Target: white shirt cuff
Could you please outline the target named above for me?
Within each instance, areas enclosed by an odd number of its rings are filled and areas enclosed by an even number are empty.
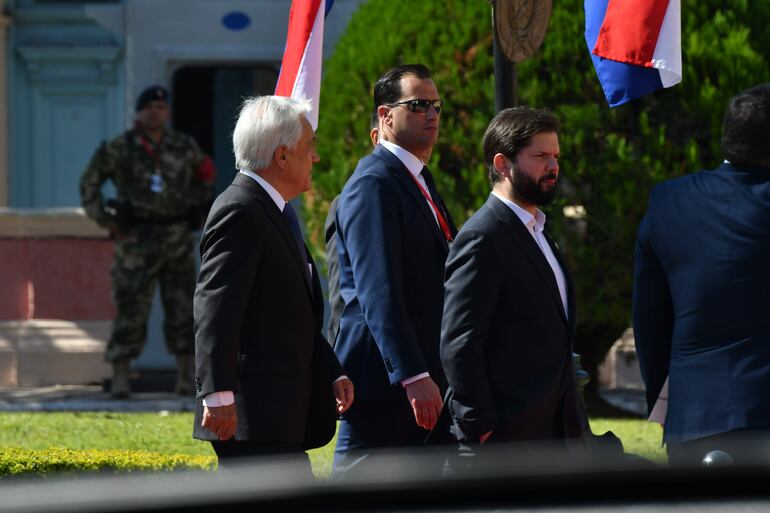
[[[346,375],[342,375],[335,379],[334,382],[335,383],[344,379],[349,379]]]
[[[415,382],[419,380],[430,376],[428,372],[424,372],[409,378],[405,379],[400,382],[403,387],[407,387],[406,386]]]
[[[233,391],[221,391],[212,393],[203,398],[203,406],[210,407],[217,407],[226,406],[230,405],[234,403],[234,395]]]

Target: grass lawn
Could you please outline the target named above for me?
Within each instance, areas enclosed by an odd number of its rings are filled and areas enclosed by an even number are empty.
[[[192,439],[192,413],[81,413],[77,412],[37,413],[12,413],[0,412],[0,448],[17,448],[39,450],[58,448],[77,450],[98,449],[117,449],[155,452],[168,455],[210,456],[214,460],[214,454],[209,444]],[[621,419],[595,419],[591,420],[592,429],[598,435],[610,429],[622,440],[627,451],[661,463],[666,461],[665,452],[660,443],[661,427],[643,420]],[[320,476],[328,475],[331,465],[334,442],[323,448],[311,451],[310,456],[315,473]]]
[[[595,434],[601,434],[607,431],[611,431],[620,438],[623,443],[626,452],[638,455],[658,463],[667,463],[667,456],[665,450],[661,443],[662,435],[662,427],[658,424],[639,419],[613,419],[591,418],[590,422],[592,430]]]

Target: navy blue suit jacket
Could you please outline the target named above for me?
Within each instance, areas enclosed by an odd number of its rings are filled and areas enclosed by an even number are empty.
[[[704,171],[659,184],[650,195],[648,211],[639,228],[635,256],[633,322],[638,356],[647,391],[648,407],[652,407],[665,380],[669,376],[669,398],[664,437],[666,442],[680,442],[738,429],[770,427],[770,262],[770,169],[745,169],[725,163],[714,171]]]
[[[341,194],[337,208],[337,226],[340,285],[340,292],[345,304],[334,349],[347,374],[356,385],[356,400],[407,401],[400,381],[427,371],[443,392],[447,385],[438,356],[443,300],[443,275],[448,243],[439,228],[428,204],[402,162],[383,146],[377,146],[372,153],[361,159]],[[436,197],[437,206],[442,209],[454,236],[456,229],[441,199]]]

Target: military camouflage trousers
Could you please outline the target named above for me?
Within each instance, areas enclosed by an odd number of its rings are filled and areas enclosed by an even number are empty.
[[[195,284],[195,270],[192,235],[186,222],[168,225],[158,225],[142,224],[135,226],[126,237],[115,241],[115,259],[112,269],[112,300],[117,310],[104,359],[109,362],[128,358],[133,359],[139,356],[146,341],[148,319],[155,290],[156,282],[160,287],[160,294],[164,315],[163,329],[167,352],[177,355],[194,353],[194,343],[192,303]]]

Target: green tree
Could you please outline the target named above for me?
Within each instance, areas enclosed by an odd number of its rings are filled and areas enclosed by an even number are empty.
[[[630,323],[634,239],[650,188],[661,180],[720,163],[719,137],[722,114],[729,98],[738,91],[769,78],[770,35],[763,25],[770,19],[770,3],[741,0],[682,0],[682,34],[684,78],[681,84],[612,110],[607,107],[584,41],[583,1],[579,0],[556,0],[544,44],[532,58],[518,66],[520,103],[552,110],[561,118],[561,193],[557,202],[548,208],[549,228],[561,245],[576,284],[578,329],[575,349],[582,354],[585,367],[595,378],[598,366],[614,341]],[[368,129],[373,82],[383,71],[399,63],[423,62],[432,70],[435,83],[447,104],[442,114],[440,139],[431,162],[438,184],[457,222],[462,222],[483,203],[489,191],[479,141],[494,111],[491,9],[486,0],[371,0],[360,7],[324,68],[318,149],[322,160],[316,167],[313,192],[305,197],[306,219],[317,256],[323,247],[323,223],[331,199],[340,192],[360,157],[369,151]],[[564,206],[583,205],[586,215],[581,220],[563,216]]]

